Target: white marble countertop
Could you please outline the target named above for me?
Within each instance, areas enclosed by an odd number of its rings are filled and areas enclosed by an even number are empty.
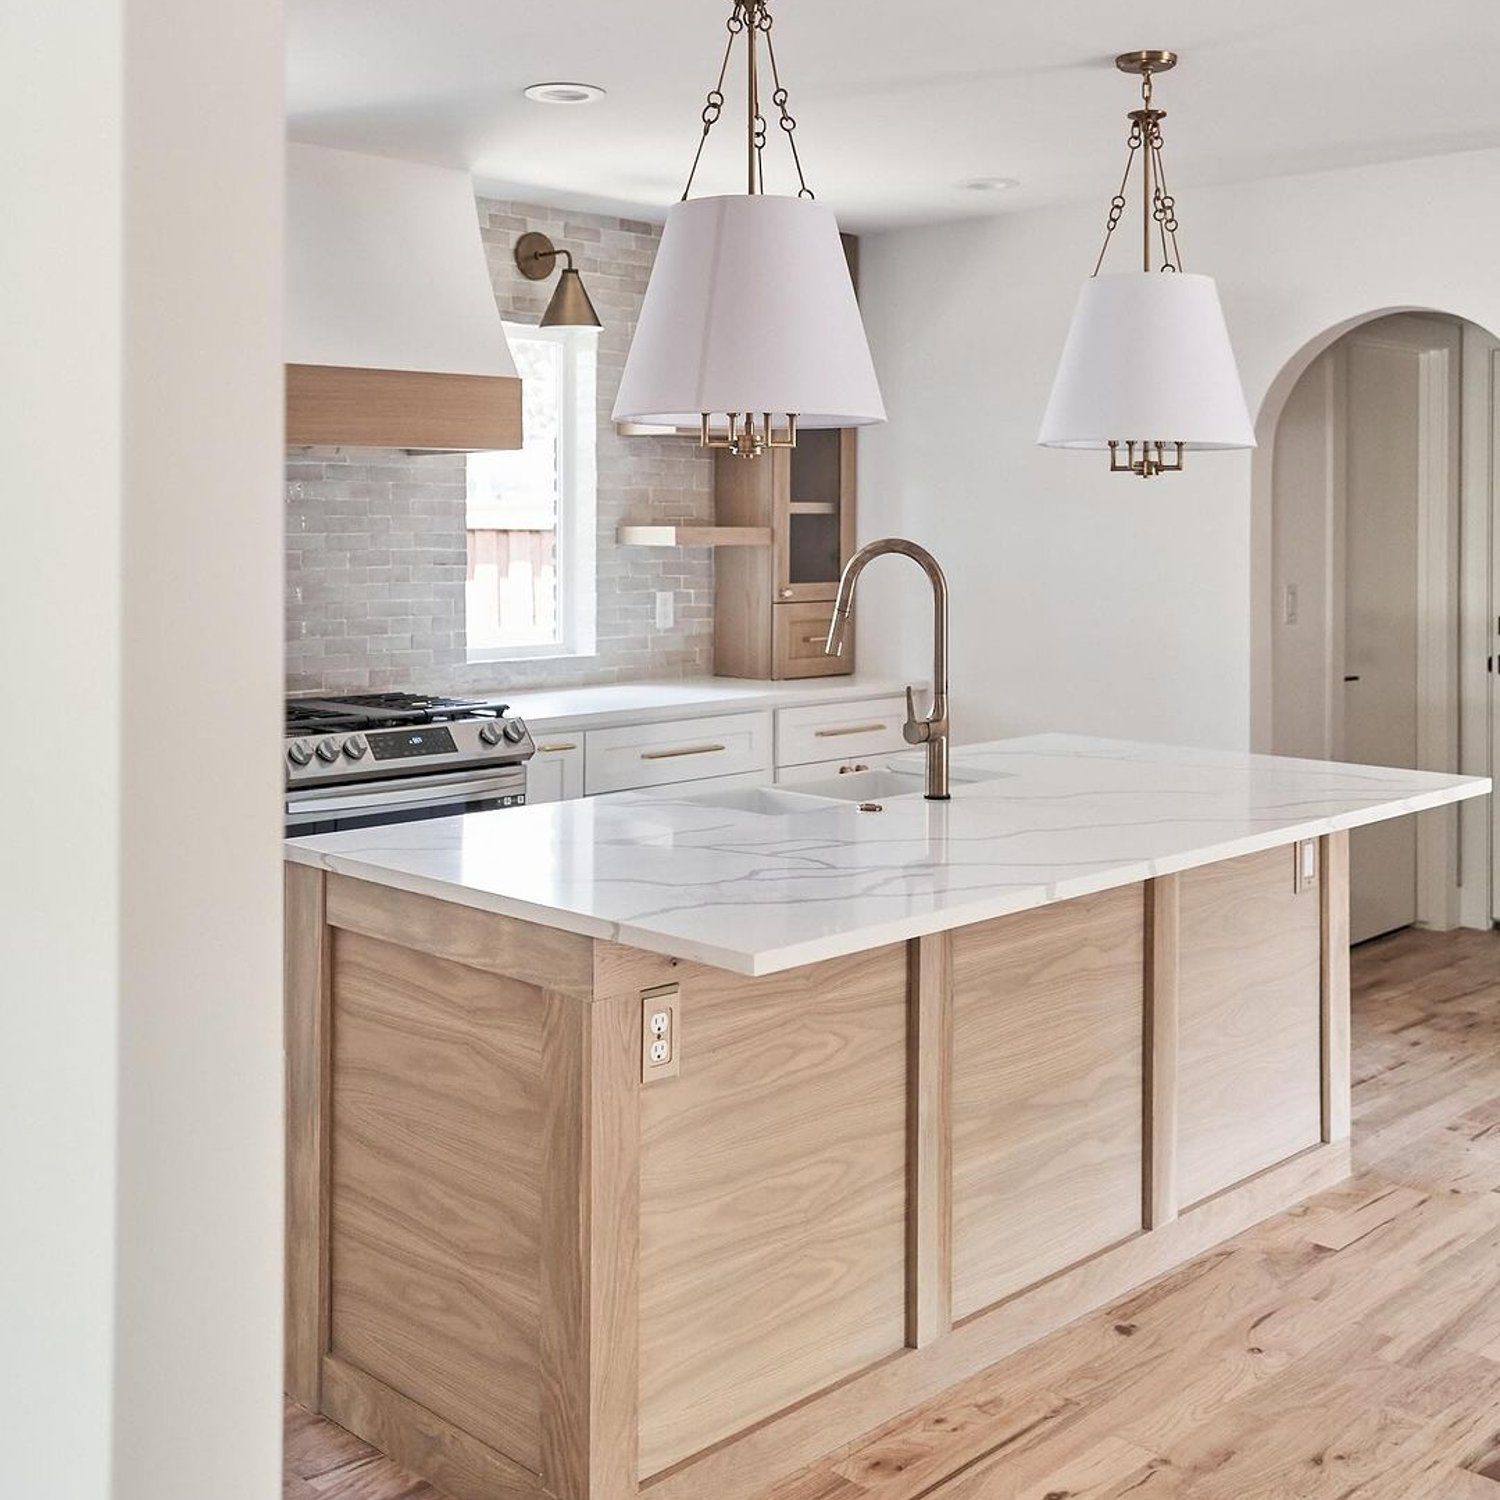
[[[366,880],[751,975],[765,974],[1484,794],[1489,779],[1057,735],[1043,735],[954,749],[955,775],[993,774],[992,781],[955,781],[949,803],[927,803],[920,795],[885,800],[878,815],[845,803],[814,804],[792,815],[772,815],[696,803],[691,785],[289,840],[287,858]]]
[[[662,681],[643,681],[550,690],[504,689],[472,694],[504,700],[539,735],[604,727],[617,723],[635,724],[820,703],[852,702],[904,693],[904,680],[853,676],[790,681],[768,681],[712,677]]]

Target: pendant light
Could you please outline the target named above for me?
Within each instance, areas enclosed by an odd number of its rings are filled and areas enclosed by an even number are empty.
[[[1117,69],[1142,79],[1142,107],[1130,112],[1129,153],[1120,186],[1110,203],[1104,243],[1091,276],[1080,293],[1038,439],[1042,446],[1109,450],[1111,471],[1147,477],[1182,470],[1185,449],[1253,449],[1255,438],[1213,278],[1184,272],[1177,240],[1176,208],[1163,169],[1161,122],[1166,112],[1153,107],[1153,76],[1176,66],[1175,52],[1138,50],[1115,58]],[[1110,240],[1128,206],[1127,189],[1139,156],[1142,270],[1101,275]],[[1153,270],[1153,240],[1159,251],[1160,265]]]
[[[701,445],[752,458],[765,449],[794,447],[798,428],[843,428],[886,420],[836,220],[807,187],[771,38],[772,20],[764,0],[734,0],[720,73],[701,113],[702,131],[682,199],[670,209],[613,410],[613,421],[699,429]],[[746,193],[689,200],[689,194],[710,133],[725,107],[724,84],[737,41],[746,46]],[[772,94],[800,186],[795,197],[763,193],[763,162],[768,125],[761,112],[759,50],[763,44]]]

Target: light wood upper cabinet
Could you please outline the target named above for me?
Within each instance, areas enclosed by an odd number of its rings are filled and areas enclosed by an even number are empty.
[[[716,558],[715,670],[719,675],[779,679],[849,674],[855,665],[852,641],[839,658],[821,651],[841,573],[854,549],[856,518],[856,433],[850,428],[802,431],[793,450],[769,450],[754,460],[718,453],[715,471],[717,521],[720,526],[770,528],[771,546],[720,549]]]

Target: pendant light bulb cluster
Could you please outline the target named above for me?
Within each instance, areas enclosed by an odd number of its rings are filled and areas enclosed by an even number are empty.
[[[1143,50],[1119,55],[1114,66],[1141,79],[1142,107],[1131,111],[1126,168],[1108,210],[1104,241],[1092,274],[1081,290],[1038,439],[1042,446],[1109,450],[1111,471],[1146,477],[1182,470],[1184,450],[1254,448],[1255,440],[1214,280],[1184,271],[1178,240],[1176,201],[1166,185],[1161,124],[1167,112],[1154,106],[1153,78],[1177,65],[1173,51]],[[1102,269],[1115,231],[1135,196],[1141,213],[1141,271],[1105,274]]]
[[[833,212],[816,202],[803,173],[787,91],[782,83],[772,40],[772,18],[765,0],[734,0],[721,67],[701,112],[701,130],[683,198],[670,209],[613,410],[613,421],[698,430],[701,444],[745,457],[795,445],[798,428],[840,428],[885,421],[885,414],[837,225]],[[746,193],[690,199],[689,194],[712,131],[726,108],[726,88],[737,45],[744,47]],[[762,108],[762,85],[767,81],[798,185],[795,197],[764,192],[768,123]]]

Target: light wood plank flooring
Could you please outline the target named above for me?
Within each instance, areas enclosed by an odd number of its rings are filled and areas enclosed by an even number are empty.
[[[772,1491],[766,1500],[1322,1500],[1500,1500],[1500,934],[1406,932],[1363,946],[1353,954],[1355,1178],[1215,1250],[1103,1312],[1085,1318]],[[444,1500],[333,1424],[288,1406],[284,1500]]]

